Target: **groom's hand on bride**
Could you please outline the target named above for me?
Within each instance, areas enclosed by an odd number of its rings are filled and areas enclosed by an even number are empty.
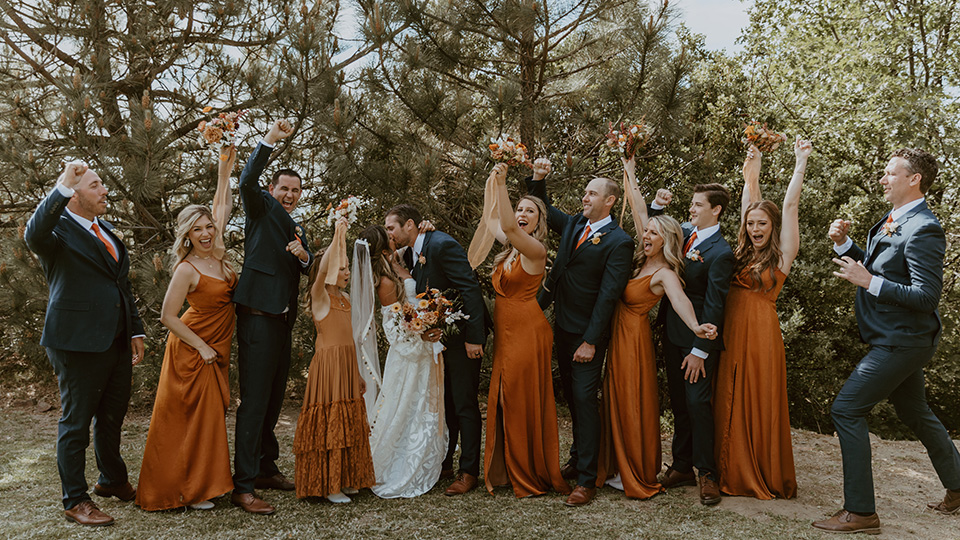
[[[574,362],[584,363],[592,361],[595,355],[595,346],[586,342],[583,342],[574,353],[573,360]]]
[[[465,347],[468,358],[481,358],[483,355],[483,346],[477,344],[465,343]]]
[[[424,219],[420,223],[418,229],[421,234],[428,232],[436,231],[436,228],[433,223],[429,220]]]

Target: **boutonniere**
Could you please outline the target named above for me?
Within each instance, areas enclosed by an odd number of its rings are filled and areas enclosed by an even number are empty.
[[[685,256],[687,259],[698,262],[703,262],[703,259],[698,249],[690,249]]]
[[[418,258],[418,264],[423,265],[427,264],[426,263],[426,259],[421,253]]]
[[[884,234],[889,237],[894,235],[898,231],[900,224],[895,221],[886,222],[882,225],[881,229]]]
[[[593,245],[597,245],[600,244],[602,236],[606,234],[607,233],[603,233],[597,232],[591,236],[590,241]]]
[[[304,231],[301,225],[297,224],[295,226],[295,237],[296,237],[298,241],[303,242],[302,238],[305,236]]]

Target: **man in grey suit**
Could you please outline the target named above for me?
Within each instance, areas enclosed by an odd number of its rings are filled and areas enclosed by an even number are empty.
[[[114,519],[100,510],[88,495],[84,469],[92,422],[99,479],[93,490],[98,495],[132,501],[137,491],[128,481],[127,468],[120,454],[120,431],[130,398],[132,369],[144,356],[143,325],[137,311],[128,276],[130,262],[125,246],[113,232],[113,227],[98,217],[106,213],[107,191],[99,176],[80,160],[67,164],[56,186],[40,204],[26,225],[25,242],[38,256],[50,290],[41,343],[45,348],[58,379],[62,412],[58,427],[57,459],[66,519],[89,526],[111,525]]]
[[[945,235],[937,219],[927,206],[924,195],[937,178],[938,166],[933,156],[920,149],[900,149],[893,154],[880,181],[886,199],[893,209],[869,230],[865,252],[847,237],[851,223],[838,218],[828,231],[839,257],[832,260],[840,267],[834,274],[858,286],[855,303],[860,336],[870,347],[841,389],[832,406],[831,413],[841,447],[844,478],[844,507],[830,518],[813,523],[815,528],[838,533],[881,533],[875,505],[867,415],[882,399],[889,399],[901,420],[913,431],[925,447],[943,485],[947,490],[944,501],[928,505],[940,513],[956,513],[960,507],[960,456],[948,433],[926,403],[923,368],[935,354],[941,330],[941,322],[937,308],[942,290]]]

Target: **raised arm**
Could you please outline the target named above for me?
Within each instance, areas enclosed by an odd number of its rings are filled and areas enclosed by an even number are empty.
[[[626,159],[621,156],[621,160],[624,166],[624,191],[625,197],[629,202],[637,233],[638,238],[642,237],[647,225],[648,219],[648,210],[637,182],[635,170],[635,158]]]
[[[63,212],[70,200],[71,196],[64,194],[64,190],[72,195],[73,190],[79,183],[82,176],[88,171],[88,165],[80,160],[67,163],[55,187],[41,203],[28,221],[24,233],[24,239],[29,249],[42,257],[51,257],[55,255],[59,245],[54,230]]]
[[[217,186],[212,205],[212,213],[214,217],[215,224],[222,235],[229,220],[233,205],[232,195],[230,187],[230,177],[236,162],[236,147],[232,145],[220,156],[218,168],[218,177]]]
[[[782,253],[780,268],[784,275],[788,274],[798,253],[800,244],[799,221],[799,202],[808,158],[813,151],[812,142],[805,140],[801,140],[798,136],[794,146],[796,157],[795,169],[784,198],[782,212],[782,223],[780,239],[780,245]]]
[[[741,223],[744,221],[747,207],[753,202],[762,200],[762,195],[759,184],[759,178],[761,167],[762,154],[755,145],[750,145],[747,152],[742,171],[744,182],[744,186],[741,203]]]
[[[499,225],[505,237],[521,254],[521,264],[531,275],[538,275],[544,271],[546,258],[546,249],[542,243],[528,234],[518,225],[517,218],[513,210],[506,184],[506,178],[507,166],[499,163],[494,169],[497,182],[497,204],[499,216]],[[525,216],[528,220],[533,220],[533,215]],[[538,216],[537,219],[545,219],[547,216]]]
[[[329,312],[330,306],[330,300],[327,294],[325,280],[333,254],[337,250],[337,246],[341,239],[345,237],[348,224],[346,218],[340,218],[336,224],[336,229],[331,242],[318,263],[318,267],[316,275],[311,287],[311,302],[310,309],[315,321],[320,321],[324,319]]]
[[[548,228],[561,235],[568,222],[573,217],[552,206],[546,188],[544,179],[549,173],[552,167],[550,161],[544,158],[539,158],[534,162],[533,169],[533,176],[527,177],[526,182],[528,193],[543,200],[547,208]]]
[[[239,183],[240,198],[246,215],[249,219],[257,219],[266,212],[266,207],[259,181],[261,173],[266,166],[275,144],[292,133],[292,126],[285,120],[277,120],[264,138],[262,143],[257,145],[247,162],[240,176]]]

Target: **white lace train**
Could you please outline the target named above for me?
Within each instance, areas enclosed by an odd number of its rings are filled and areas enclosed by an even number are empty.
[[[432,345],[419,338],[406,338],[394,321],[391,305],[382,308],[384,330],[390,346],[384,367],[382,387],[376,403],[376,408],[371,430],[370,443],[377,483],[371,490],[381,498],[416,497],[429,491],[438,481],[448,444],[448,433],[444,418],[442,372]]]

